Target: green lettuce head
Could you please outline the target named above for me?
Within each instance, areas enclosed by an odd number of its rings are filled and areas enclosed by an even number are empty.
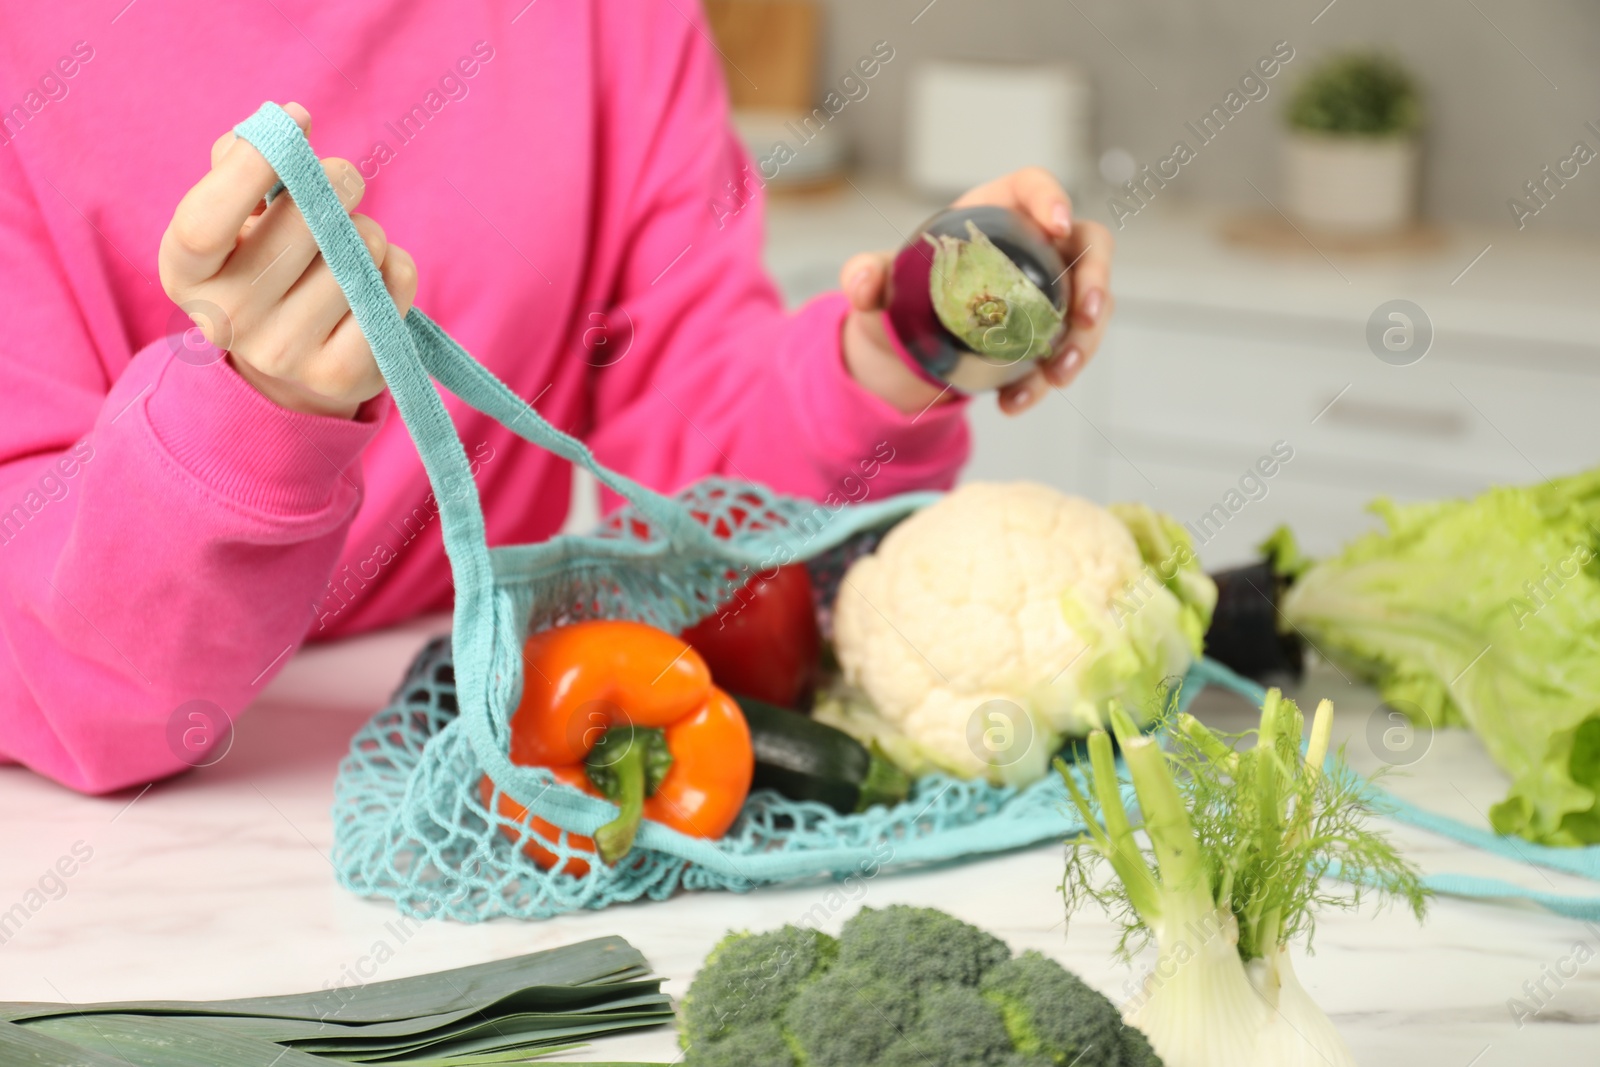
[[[1600,469],[1526,488],[1495,488],[1474,499],[1401,506],[1382,499],[1372,505],[1388,529],[1362,536],[1338,556],[1305,567],[1281,605],[1286,617],[1319,651],[1372,681],[1387,701],[1403,710],[1415,709],[1434,725],[1465,724],[1476,733],[1491,756],[1512,780],[1509,792],[1488,814],[1495,830],[1548,845],[1575,846],[1600,842],[1600,518]],[[1280,531],[1269,546],[1283,560],[1293,559],[1293,542]]]

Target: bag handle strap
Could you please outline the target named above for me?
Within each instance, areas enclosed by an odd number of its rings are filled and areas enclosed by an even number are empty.
[[[420,309],[413,308],[406,321],[423,367],[440,384],[470,406],[504,425],[518,436],[589,471],[601,483],[629,502],[634,510],[647,517],[674,545],[710,548],[715,539],[676,501],[600,464],[586,444],[555,427],[472,356]]]
[[[235,133],[260,151],[280,178],[269,199],[285,189],[294,200],[368,342],[397,409],[416,446],[438,503],[444,543],[455,586],[453,641],[458,697],[464,714],[481,712],[487,717],[493,644],[494,580],[483,515],[468,459],[444,404],[421,361],[412,332],[388,294],[381,275],[301,129],[281,107],[269,102],[235,128]]]

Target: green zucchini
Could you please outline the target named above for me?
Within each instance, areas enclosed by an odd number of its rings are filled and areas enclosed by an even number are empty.
[[[768,788],[791,800],[820,802],[844,814],[864,811],[877,804],[892,805],[904,801],[910,790],[910,778],[879,752],[871,750],[847,734],[798,712],[735,694],[750,729],[756,764],[752,788]]]

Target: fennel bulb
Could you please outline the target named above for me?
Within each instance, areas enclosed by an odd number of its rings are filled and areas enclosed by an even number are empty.
[[[1168,1067],[1354,1067],[1354,1060],[1332,1023],[1301,986],[1289,960],[1289,944],[1311,938],[1317,906],[1355,907],[1371,893],[1404,901],[1420,919],[1427,897],[1415,871],[1382,835],[1364,826],[1367,813],[1360,781],[1337,759],[1332,773],[1322,773],[1332,726],[1332,703],[1319,704],[1305,755],[1301,755],[1302,716],[1295,704],[1271,690],[1252,744],[1211,731],[1188,714],[1176,717],[1172,752],[1139,731],[1125,711],[1114,706],[1109,717],[1138,800],[1141,823],[1135,827],[1124,804],[1109,736],[1103,729],[1090,735],[1088,768],[1056,764],[1087,829],[1073,844],[1064,890],[1070,911],[1093,899],[1123,923],[1122,954],[1152,939],[1160,953],[1139,994],[1123,1009],[1126,1020],[1143,1031]],[[1350,884],[1343,889],[1323,889],[1322,876],[1337,863]],[[1103,863],[1115,874],[1109,884],[1098,885],[1093,868]]]

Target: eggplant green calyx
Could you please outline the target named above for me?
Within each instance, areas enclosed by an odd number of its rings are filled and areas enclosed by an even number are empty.
[[[929,282],[932,305],[942,325],[974,352],[994,361],[1005,362],[1044,358],[1053,352],[1065,325],[1063,316],[1050,299],[985,233],[969,220],[966,224],[969,240],[945,235],[925,235],[935,252]]]
[[[644,800],[655,793],[671,768],[673,760],[663,729],[618,726],[608,729],[585,760],[586,774],[596,789],[620,808],[618,816],[600,828],[594,836],[599,857],[608,865],[613,865],[630,851],[642,817]]]

